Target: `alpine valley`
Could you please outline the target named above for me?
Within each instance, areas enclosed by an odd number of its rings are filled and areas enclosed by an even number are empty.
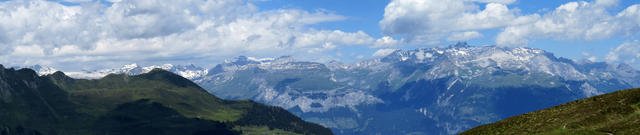
[[[487,124],[513,116],[562,104],[571,101],[607,93],[617,90],[640,87],[640,72],[629,65],[587,61],[578,61],[557,57],[543,50],[530,48],[509,48],[493,46],[469,46],[465,42],[445,47],[426,48],[411,50],[397,50],[385,56],[354,63],[329,62],[325,63],[298,61],[291,57],[267,58],[257,58],[240,56],[207,69],[192,65],[186,66],[169,65],[141,67],[134,64],[125,66],[120,69],[110,69],[68,73],[71,77],[82,78],[98,78],[111,73],[123,73],[134,75],[148,72],[155,68],[161,68],[175,73],[191,80],[211,93],[225,99],[249,99],[262,103],[282,107],[305,120],[319,124],[329,128],[336,134],[455,134],[483,124]],[[38,66],[42,75],[52,73],[50,68]]]

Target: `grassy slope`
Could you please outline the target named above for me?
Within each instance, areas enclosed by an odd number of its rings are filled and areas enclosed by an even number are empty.
[[[640,110],[638,107],[640,103],[640,89],[632,89],[628,90],[623,90],[607,94],[579,100],[546,109],[508,118],[494,123],[476,127],[460,134],[485,134],[489,135],[500,134],[629,134],[640,133]]]
[[[145,99],[159,103],[178,112],[185,117],[224,122],[237,126],[248,126],[253,125],[270,127],[272,129],[279,129],[296,133],[311,134],[331,134],[329,130],[316,124],[308,123],[284,110],[282,108],[266,106],[252,101],[228,101],[220,99],[208,93],[194,83],[188,80],[169,72],[161,70],[154,70],[149,73],[135,76],[129,76],[124,74],[110,75],[98,80],[72,80],[65,83],[55,82],[70,91],[72,101],[82,105],[84,109],[79,111],[93,114],[100,115],[120,104]],[[51,80],[70,80],[68,79],[54,79]]]
[[[157,71],[157,73],[145,74],[137,76],[130,76],[122,74],[117,75],[113,74],[97,80],[84,80],[64,79],[65,75],[57,74],[50,76],[57,85],[61,86],[71,94],[70,98],[73,102],[82,106],[78,111],[89,114],[96,115],[101,115],[121,104],[142,99],[148,99],[154,102],[157,102],[176,110],[181,114],[187,117],[194,118],[198,117],[209,120],[222,121],[235,121],[246,113],[242,109],[250,104],[247,102],[231,102],[222,100],[202,90],[196,85],[190,82],[182,80],[181,78],[171,78],[176,76],[164,71]]]

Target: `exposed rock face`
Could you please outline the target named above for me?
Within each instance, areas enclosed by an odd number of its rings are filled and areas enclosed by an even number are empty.
[[[261,102],[286,108],[305,119],[331,127],[337,134],[401,134],[415,133],[438,134],[454,134],[478,125],[492,122],[511,116],[548,107],[577,99],[603,94],[613,90],[640,87],[640,72],[623,64],[613,64],[575,61],[556,57],[552,54],[543,50],[528,48],[506,48],[493,46],[475,47],[462,44],[441,48],[429,48],[410,50],[398,50],[384,57],[355,63],[332,62],[327,64],[297,61],[290,57],[259,59],[247,57],[239,57],[221,64],[209,70],[207,75],[192,80],[216,95],[229,99],[251,99]]]

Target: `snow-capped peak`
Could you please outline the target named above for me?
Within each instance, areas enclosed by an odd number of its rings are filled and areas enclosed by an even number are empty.
[[[144,67],[142,67],[143,71],[144,73],[145,71],[145,73],[150,71],[156,68],[159,68],[165,70],[169,70],[173,68],[175,66],[171,64],[164,64],[159,66],[155,65]]]
[[[58,71],[60,71],[56,69],[49,66],[44,66],[37,64],[35,65],[26,67],[24,68],[29,68],[37,72],[39,76],[40,75],[47,75],[52,74]]]
[[[277,63],[281,64],[295,61],[292,57],[288,56],[283,56],[275,58],[268,57],[266,58],[260,58],[243,56],[239,56],[237,57],[236,57],[231,60],[225,60],[223,64],[223,65],[228,66],[240,66],[252,64],[266,64]]]
[[[156,68],[158,68],[172,72],[173,72],[186,78],[189,79],[200,77],[207,74],[208,71],[204,68],[193,65],[184,66],[178,65],[168,64],[158,65],[154,65],[142,67],[135,63],[131,64],[125,65],[120,68],[112,69],[105,69],[92,71],[70,72],[64,72],[69,76],[75,78],[80,78],[91,79],[100,78],[105,76],[109,74],[120,74],[122,73],[132,75],[136,75],[140,74],[147,73]]]
[[[568,80],[582,80],[592,78],[575,67],[573,61],[563,58],[558,58],[549,53],[539,49],[528,48],[522,47],[514,48],[491,46],[470,46],[463,42],[446,47],[424,48],[409,50],[404,50],[396,51],[384,57],[352,64],[347,64],[342,67],[359,68],[363,68],[375,71],[382,71],[382,69],[393,68],[388,65],[407,64],[412,64],[423,65],[426,67],[433,67],[427,76],[431,76],[436,78],[445,77],[452,75],[467,78],[491,73],[497,70],[521,70],[531,72],[538,72],[561,77]]]
[[[137,63],[133,63],[131,64],[125,65],[120,69],[125,70],[130,70],[134,69],[138,67]]]
[[[259,58],[251,57],[247,57],[248,60],[254,61],[258,62],[271,61],[275,60],[277,58]]]

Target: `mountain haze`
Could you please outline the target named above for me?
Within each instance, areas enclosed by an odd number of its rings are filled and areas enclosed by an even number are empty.
[[[250,99],[263,103],[282,107],[302,118],[330,128],[337,134],[455,134],[478,125],[490,123],[513,116],[592,96],[608,93],[612,90],[640,87],[640,72],[628,65],[586,61],[576,61],[559,57],[543,50],[531,48],[514,48],[491,46],[470,46],[463,42],[451,46],[408,50],[397,50],[385,56],[354,63],[329,62],[323,63],[299,61],[287,56],[275,58],[257,58],[241,56],[221,63],[210,69],[196,68],[199,74],[188,78],[209,92],[226,99]],[[136,72],[121,72],[131,74],[139,74]],[[181,70],[171,70],[179,74]]]
[[[476,47],[461,43],[443,48],[429,48],[410,50],[398,50],[384,57],[353,63],[332,62],[325,64],[312,62],[296,61],[289,57],[284,57],[265,60],[253,60],[246,57],[239,57],[221,64],[209,70],[208,75],[193,80],[210,92],[227,99],[251,99],[264,103],[283,107],[304,119],[318,123],[331,128],[337,134],[454,134],[478,125],[492,122],[512,116],[557,105],[574,100],[611,92],[611,90],[640,87],[640,72],[623,63],[619,65],[588,61],[578,62],[563,58],[559,58],[543,50],[528,48],[508,48],[492,46]]]

